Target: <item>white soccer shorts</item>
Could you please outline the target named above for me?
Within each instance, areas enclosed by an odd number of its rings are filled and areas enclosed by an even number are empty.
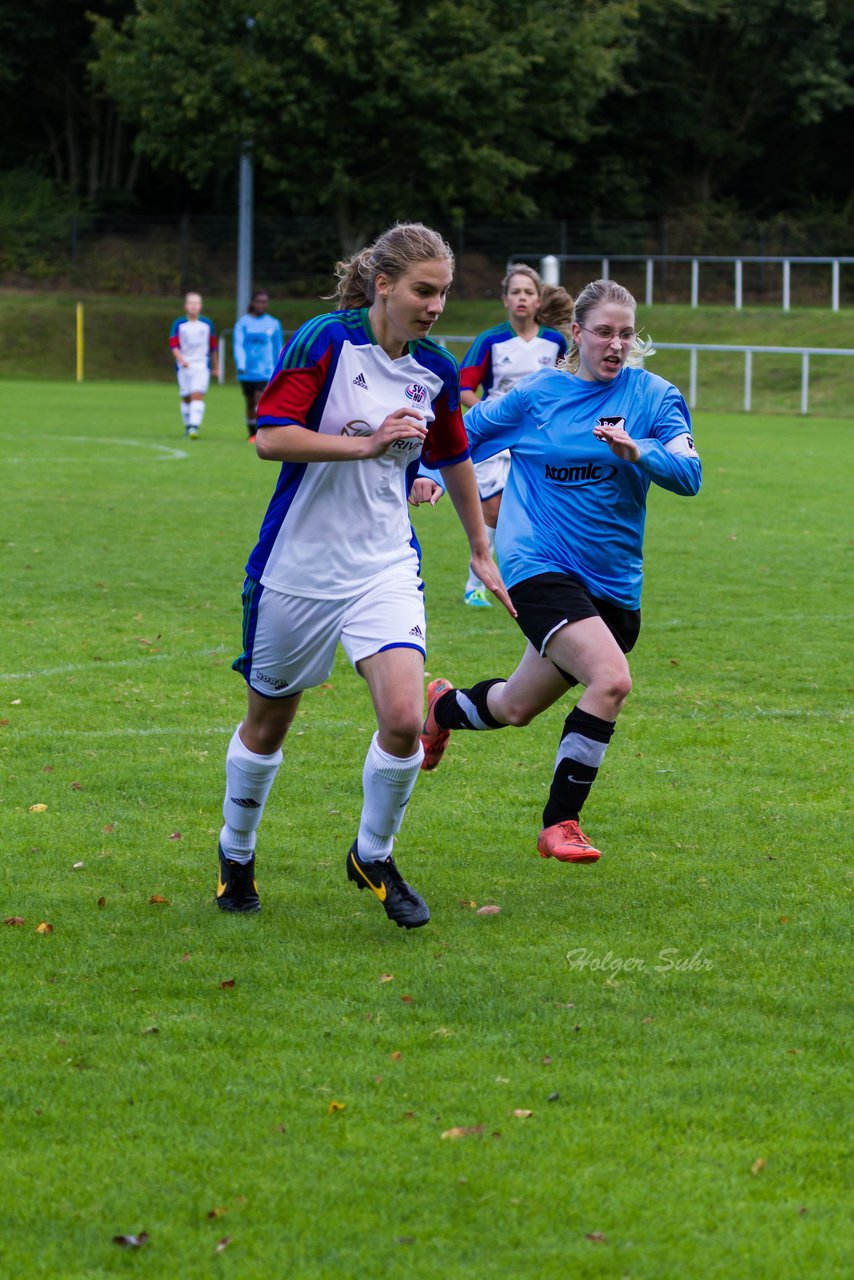
[[[177,376],[179,392],[182,397],[197,393],[206,394],[209,386],[210,376],[210,370],[207,364],[191,364],[187,367],[177,366]]]
[[[474,464],[475,475],[480,499],[483,502],[503,492],[509,475],[511,456],[509,450],[504,450],[499,453],[480,462]]]
[[[339,640],[353,666],[362,660],[391,647],[411,647],[426,655],[426,621],[422,584],[409,568],[386,572],[357,597],[327,600],[284,594],[248,581],[244,593],[244,654],[233,664],[256,692],[268,697],[284,697],[324,683],[331,673]]]

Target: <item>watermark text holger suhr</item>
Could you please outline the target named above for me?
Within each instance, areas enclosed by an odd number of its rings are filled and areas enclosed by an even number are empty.
[[[569,950],[566,957],[571,969],[582,970],[587,969],[593,972],[602,972],[607,974],[649,972],[662,973],[693,972],[707,972],[714,967],[713,962],[703,955],[702,947],[688,957],[672,947],[662,948],[652,963],[639,956],[620,957],[609,950],[602,954],[585,947],[577,947]]]

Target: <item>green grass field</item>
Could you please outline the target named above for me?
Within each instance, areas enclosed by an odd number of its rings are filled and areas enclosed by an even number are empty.
[[[74,1280],[129,1275],[165,1280],[348,1277],[686,1280],[849,1276],[852,1242],[846,1121],[850,1115],[850,818],[842,804],[850,710],[843,654],[851,630],[844,588],[852,425],[830,419],[699,414],[695,423],[706,485],[695,501],[655,492],[649,511],[644,629],[632,662],[635,685],[583,824],[605,856],[594,868],[539,860],[534,845],[565,707],[555,707],[526,730],[454,737],[441,770],[420,779],[396,851],[402,869],[431,903],[432,923],[408,936],[345,881],[344,858],[359,818],[362,759],[372,725],[366,689],[340,658],[329,684],[306,695],[258,841],[259,918],[225,918],[213,905],[225,746],[243,707],[242,681],[228,667],[239,648],[242,571],[276,475],[244,442],[239,391],[213,388],[201,439],[185,448],[172,385],[68,382],[6,380],[0,442],[5,488],[0,520],[4,573],[0,715],[3,916],[24,922],[2,925],[2,1275]],[[521,651],[520,634],[504,613],[463,610],[464,539],[448,503],[416,515],[427,581],[431,672],[459,681],[508,671]],[[125,1250],[112,1237],[144,1232],[146,1244]]]
[[[854,349],[854,308],[834,314],[827,308],[801,306],[786,314],[772,306],[751,306],[738,311],[731,307],[663,305],[639,309],[639,327],[658,342]],[[174,383],[174,365],[168,351],[169,325],[181,311],[180,299],[102,295],[84,298],[85,372],[86,379],[139,379]],[[0,378],[43,377],[73,380],[76,368],[76,299],[71,295],[0,290]],[[758,413],[798,414],[800,410],[800,358],[796,355],[758,355],[754,357],[752,409]],[[698,370],[698,407],[706,411],[741,411],[744,403],[744,356],[737,353],[700,355]],[[811,360],[809,406],[811,416],[851,417],[852,357],[812,356]],[[473,335],[500,321],[505,314],[499,301],[464,302],[451,297],[435,335]],[[273,299],[272,308],[287,328],[294,328],[332,303],[303,299]],[[688,352],[660,352],[648,363],[650,368],[688,391]],[[233,298],[205,297],[205,309],[222,332],[234,324]],[[465,354],[466,344],[448,343],[458,360]],[[229,378],[233,383],[234,368],[229,344],[226,361]]]

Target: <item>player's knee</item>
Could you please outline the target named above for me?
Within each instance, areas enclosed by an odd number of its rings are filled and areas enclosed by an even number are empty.
[[[632,682],[630,674],[627,668],[623,668],[606,673],[598,682],[597,692],[614,706],[616,712],[623,706],[632,689]]]
[[[497,712],[497,717],[506,724],[513,727],[523,727],[531,723],[538,713],[538,709],[533,707],[525,701],[505,694],[501,701],[501,705]]]

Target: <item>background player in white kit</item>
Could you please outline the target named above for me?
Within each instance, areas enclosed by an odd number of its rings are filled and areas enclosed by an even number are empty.
[[[169,344],[176,366],[182,417],[186,436],[196,439],[204,416],[206,395],[211,375],[218,376],[218,357],[216,332],[212,321],[202,314],[202,296],[194,291],[185,295],[185,316],[177,318],[171,326]]]
[[[254,874],[255,835],[283,755],[281,748],[304,691],[328,679],[339,640],[369,690],[378,723],[363,766],[363,804],[357,837],[347,855],[347,878],[375,893],[391,921],[410,929],[430,919],[425,901],[402,879],[391,852],[420,769],[426,625],[418,543],[408,517],[407,500],[422,454],[430,467],[440,469],[470,543],[473,563],[486,583],[513,612],[489,551],[459,403],[458,371],[454,358],[426,336],[442,312],[452,279],[453,253],[438,234],[419,224],[398,224],[349,261],[338,264],[340,310],[308,321],[289,340],[259,404],[257,446],[260,457],[282,463],[278,483],[248,563],[244,596],[244,653],[233,665],[247,680],[247,713],[228,745],[216,902],[222,910],[246,912],[260,909]]]
[[[557,326],[560,320],[544,317],[540,311],[544,289],[539,274],[526,264],[511,264],[502,282],[502,301],[508,313],[506,322],[485,331],[477,337],[461,363],[461,403],[470,408],[479,401],[478,390],[482,388],[484,400],[493,401],[504,396],[525,377],[545,367],[552,367],[568,350],[567,336]],[[501,498],[510,468],[510,454],[507,450],[474,466],[491,549],[494,543]],[[549,300],[553,316],[560,318],[568,329],[572,316],[572,300],[563,289],[550,289]],[[464,590],[464,602],[471,607],[490,607],[483,584],[471,569]]]

